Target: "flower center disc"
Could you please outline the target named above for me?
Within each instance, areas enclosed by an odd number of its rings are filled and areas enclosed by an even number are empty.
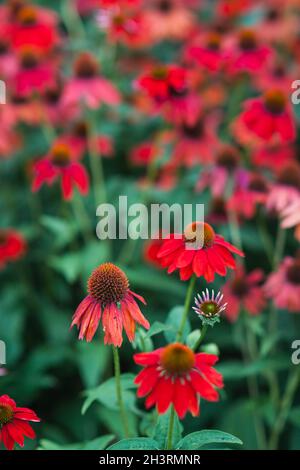
[[[173,8],[172,1],[168,0],[160,0],[158,3],[158,10],[163,13],[169,13]]]
[[[206,301],[208,302],[203,302],[201,305],[201,309],[202,313],[205,317],[210,318],[215,316],[219,314],[220,308],[218,304],[216,302],[212,301]]]
[[[37,50],[34,48],[30,46],[23,46],[20,52],[20,61],[23,68],[28,69],[33,68],[37,66],[40,60],[40,56]]]
[[[290,283],[298,285],[300,284],[300,260],[297,260],[288,268],[287,273],[287,277]]]
[[[300,190],[300,168],[298,164],[291,164],[286,166],[285,166],[280,173],[277,179],[278,183],[296,188]]]
[[[91,296],[92,297],[103,305],[120,302],[125,296],[129,288],[129,281],[123,271],[112,263],[104,263],[94,270],[88,281],[88,291]]]
[[[240,33],[239,40],[239,45],[241,49],[245,51],[249,51],[254,50],[257,46],[257,40],[256,36],[254,32],[250,30],[245,30]]]
[[[281,114],[284,110],[286,103],[286,98],[284,94],[281,90],[270,90],[265,93],[264,101],[265,99],[265,105],[268,111],[272,113],[273,114]]]
[[[7,235],[5,231],[6,230],[0,230],[0,246],[5,245],[7,240]]]
[[[91,54],[87,53],[82,53],[77,59],[74,66],[74,70],[76,77],[81,78],[91,78],[97,75],[98,73],[98,64],[94,57]]]
[[[25,26],[30,26],[36,24],[37,18],[36,10],[32,7],[28,5],[29,6],[24,6],[20,8],[17,14],[17,18],[20,23]]]
[[[249,292],[249,288],[245,280],[241,278],[237,278],[239,279],[235,279],[232,284],[232,289],[234,293],[237,297],[242,298]]]
[[[174,343],[165,347],[162,353],[161,358],[161,365],[168,373],[173,374],[183,374],[187,373],[191,370],[194,365],[195,361],[195,356],[192,350],[188,347],[182,344],[178,343]]]
[[[217,51],[220,49],[221,39],[220,35],[217,33],[211,33],[208,38],[207,43],[207,48],[212,51]]]
[[[54,146],[51,153],[51,157],[52,161],[55,165],[63,167],[69,164],[70,160],[70,150],[68,146],[62,143],[61,143],[54,145]]]
[[[193,222],[186,227],[184,231],[184,238],[186,243],[195,243],[199,248],[203,247],[204,248],[211,246],[213,242],[215,237],[215,233],[213,229],[209,224],[202,222]]]
[[[236,151],[234,147],[226,146],[221,150],[217,156],[217,164],[231,171],[235,169],[237,167],[239,159],[239,155],[237,151]]]
[[[10,406],[6,405],[0,404],[0,425],[2,425],[6,424],[12,420],[14,415],[13,409]]]

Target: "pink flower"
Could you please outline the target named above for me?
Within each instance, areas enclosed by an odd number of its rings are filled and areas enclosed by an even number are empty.
[[[88,53],[81,53],[78,57],[75,63],[75,76],[68,81],[65,86],[63,96],[63,105],[70,105],[83,103],[88,107],[94,109],[98,108],[101,103],[114,106],[120,104],[120,95],[118,91],[111,82],[105,79],[98,74],[98,64],[92,55]]]
[[[291,312],[300,313],[300,261],[299,257],[294,258],[290,257],[286,257],[279,266],[278,270],[270,275],[264,287],[267,297],[272,299],[275,305],[276,306],[281,309],[286,309]]]
[[[300,200],[300,166],[297,162],[292,162],[282,168],[278,174],[276,183],[272,187],[269,194],[266,202],[266,206],[269,211],[275,211],[278,213],[280,213],[292,204],[297,204]]]

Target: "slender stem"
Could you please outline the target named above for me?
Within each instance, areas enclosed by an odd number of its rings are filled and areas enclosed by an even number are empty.
[[[255,406],[253,413],[254,423],[256,436],[258,449],[262,450],[266,448],[267,443],[265,429],[261,418],[259,414],[256,409],[256,407],[259,397],[259,389],[258,382],[256,376],[249,376],[247,380],[249,395],[253,401]],[[251,362],[256,359],[256,347],[255,338],[253,338],[253,335],[249,328],[249,326],[245,324],[245,332],[246,344],[243,343],[242,348],[245,363]]]
[[[285,243],[286,237],[286,230],[282,229],[279,224],[277,235],[275,246],[274,256],[273,263],[273,269],[277,269],[278,266],[283,256],[284,252]]]
[[[274,248],[272,239],[268,231],[266,224],[265,219],[263,215],[260,210],[258,217],[258,227],[261,238],[262,241],[270,264],[273,268],[273,260]]]
[[[291,407],[293,402],[294,396],[298,387],[300,379],[300,372],[296,367],[290,374],[287,384],[285,392],[281,403],[280,410],[274,425],[269,442],[269,446],[270,450],[276,450],[278,446],[279,439],[281,434],[284,429]]]
[[[77,218],[79,223],[80,229],[84,238],[85,242],[88,243],[91,239],[92,235],[91,228],[90,219],[83,202],[79,194],[75,193],[72,198],[71,201],[72,206],[75,217]]]
[[[120,367],[120,361],[119,357],[118,348],[114,346],[112,347],[113,351],[114,365],[115,374],[116,392],[117,396],[117,400],[121,416],[124,432],[125,437],[128,438],[129,436],[129,427],[126,412],[124,405],[122,394],[121,380]]]
[[[176,341],[180,342],[182,338],[183,333],[189,310],[195,285],[196,277],[197,276],[193,275],[190,280],[190,281],[187,292],[184,307],[184,309],[181,321],[176,337]]]
[[[171,405],[170,417],[169,421],[168,434],[167,439],[166,450],[171,450],[173,445],[173,435],[175,416],[175,410],[173,405]]]
[[[208,324],[203,324],[203,326],[198,340],[195,344],[193,348],[194,351],[196,352],[199,348],[200,345],[204,339],[206,335],[208,328]]]

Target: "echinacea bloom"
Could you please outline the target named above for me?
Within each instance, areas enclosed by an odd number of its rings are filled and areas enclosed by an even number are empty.
[[[285,257],[281,263],[277,271],[270,275],[264,287],[266,295],[268,298],[272,299],[276,307],[280,309],[286,309],[291,312],[296,313],[300,313],[300,258]]]
[[[171,234],[164,242],[157,256],[160,262],[163,267],[168,267],[168,273],[170,274],[178,269],[179,271],[181,280],[189,280],[194,273],[197,277],[204,276],[207,282],[212,282],[216,273],[221,276],[225,276],[228,268],[235,269],[236,265],[232,253],[234,253],[240,256],[244,256],[243,252],[238,249],[229,243],[220,235],[215,233],[214,229],[207,223],[201,222],[193,222],[186,227],[183,234],[177,233]]]
[[[92,109],[97,109],[101,103],[114,106],[120,104],[120,95],[118,91],[110,81],[102,77],[99,73],[98,63],[91,53],[83,52],[77,58],[74,65],[74,77],[70,78],[65,85],[62,100],[62,101],[65,106],[83,103],[88,107]]]
[[[256,212],[258,206],[265,205],[269,194],[269,184],[263,174],[254,172],[256,173],[248,173],[244,179],[244,184],[237,185],[227,202],[227,207],[229,212],[231,211],[237,213],[235,214],[246,219],[250,219],[255,216]]]
[[[227,307],[225,315],[230,322],[234,322],[237,320],[239,313],[243,310],[254,316],[260,314],[264,309],[266,302],[262,286],[263,276],[262,270],[256,269],[248,274],[247,274],[242,266],[238,266],[238,267],[234,274],[225,284],[222,288],[224,296],[227,302]]]
[[[245,171],[240,168],[240,155],[237,149],[233,146],[224,144],[220,146],[220,147],[216,153],[215,164],[211,167],[210,167],[201,174],[196,186],[197,191],[201,192],[204,188],[209,187],[213,196],[218,197],[224,194],[228,181],[232,178],[238,185],[243,180]]]
[[[39,190],[43,184],[52,185],[57,179],[61,179],[62,192],[64,199],[69,200],[72,198],[74,185],[82,195],[87,195],[89,188],[89,180],[88,175],[83,165],[77,161],[80,156],[77,151],[81,149],[72,147],[67,140],[60,139],[55,142],[47,155],[43,158],[34,164],[34,176],[32,184],[32,191],[35,192]]]
[[[39,49],[43,53],[49,53],[53,48],[59,44],[59,37],[56,23],[57,21],[56,15],[50,10],[40,9],[32,5],[25,4],[19,8],[16,17],[16,21],[10,24],[7,31],[10,37],[13,48],[18,49],[25,46],[31,46]]]
[[[145,403],[146,409],[155,405],[159,414],[164,414],[172,403],[180,419],[183,419],[188,410],[193,416],[197,416],[200,412],[199,401],[199,397],[209,401],[219,401],[219,396],[218,391],[214,387],[223,388],[223,376],[212,367],[218,360],[217,356],[212,354],[200,353],[196,354],[188,347],[180,343],[175,343],[148,353],[141,353],[133,355],[135,363],[145,368],[135,377],[135,382],[138,386],[137,397],[143,397],[147,396]]]
[[[297,204],[300,200],[300,165],[294,161],[284,166],[278,173],[276,182],[273,185],[271,189],[266,202],[266,206],[269,211],[279,213],[279,214],[292,204]]]
[[[172,155],[172,160],[175,165],[179,166],[184,165],[188,167],[202,163],[212,162],[214,154],[219,145],[219,141],[217,131],[219,120],[217,115],[213,113],[205,115],[198,115],[197,119],[188,122],[184,120],[178,128],[174,130],[174,147]]]
[[[203,36],[203,35],[200,36],[195,44],[189,45],[185,53],[185,59],[195,61],[199,65],[210,72],[215,72],[219,71],[223,66],[225,62],[225,57],[224,50],[222,46],[222,40],[221,35],[214,31],[210,31]]]
[[[12,261],[16,261],[21,258],[24,254],[26,250],[26,243],[24,239],[21,234],[11,229],[0,229],[0,269],[4,267],[8,262]]]
[[[288,228],[295,227],[295,237],[299,242],[300,240],[300,199],[287,206],[281,213],[281,227],[284,229]]]
[[[150,327],[149,323],[142,314],[135,298],[145,304],[145,300],[140,296],[129,289],[129,282],[127,277],[123,271],[112,263],[105,263],[97,267],[92,273],[88,281],[88,295],[79,305],[73,317],[71,327],[76,325],[79,330],[79,339],[85,338],[88,342],[92,340],[95,334],[100,321],[102,321],[103,330],[105,334],[104,339],[104,344],[112,344],[117,347],[121,347],[123,339],[122,334],[123,326],[130,342],[134,341],[136,324],[137,323],[147,329]]]
[[[171,40],[182,40],[188,36],[194,26],[195,20],[191,11],[186,6],[186,2],[182,2],[181,0],[151,0],[147,2],[147,8],[145,11],[145,18],[147,22],[150,36],[154,41]]]
[[[256,32],[250,29],[245,29],[240,31],[237,37],[232,39],[232,44],[228,43],[227,58],[229,64],[228,68],[230,73],[234,74],[243,72],[254,73],[262,68],[266,64],[272,54],[272,49],[268,46],[260,43],[257,36]]]
[[[27,437],[31,439],[35,439],[35,433],[28,422],[40,422],[40,420],[33,410],[26,408],[17,407],[15,401],[7,395],[2,395],[0,398],[0,443],[2,441],[7,450],[13,450],[16,443],[22,447],[24,446],[24,437]]]
[[[292,113],[291,106],[285,94],[281,90],[271,89],[265,93],[263,97],[247,100],[244,106],[244,110],[240,118],[243,124],[255,135],[264,141],[269,142],[275,138],[282,143],[293,141],[296,136],[296,128],[294,119]]]
[[[137,87],[146,91],[150,97],[159,103],[165,102],[173,96],[178,95],[185,91],[187,85],[186,80],[186,71],[181,67],[174,65],[161,65],[154,68],[150,72],[143,75],[136,81]]]
[[[199,293],[195,299],[195,307],[192,307],[204,324],[206,323],[212,326],[215,322],[219,321],[219,317],[222,312],[226,309],[227,303],[221,304],[224,296],[220,291],[216,295],[213,289],[210,295],[208,288],[205,292],[204,290],[201,295]]]
[[[20,97],[30,97],[35,93],[43,93],[47,88],[55,86],[56,80],[53,64],[44,60],[37,49],[30,46],[25,46],[19,50],[19,65],[13,78],[13,89],[15,94]]]
[[[264,167],[269,168],[272,170],[279,170],[283,167],[288,163],[292,162],[295,156],[295,149],[291,144],[284,145],[280,145],[276,145],[266,146],[260,147],[254,152],[251,158],[254,164],[259,167]]]

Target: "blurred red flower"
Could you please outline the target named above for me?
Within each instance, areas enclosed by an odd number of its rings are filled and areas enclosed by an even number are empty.
[[[26,242],[20,233],[14,230],[10,229],[0,229],[0,269],[4,267],[8,262],[17,260],[23,256],[26,250]]]
[[[32,191],[35,192],[39,190],[43,184],[52,185],[59,177],[61,180],[62,191],[64,199],[69,200],[73,197],[73,188],[75,185],[82,195],[86,195],[89,190],[89,179],[85,167],[77,161],[81,156],[79,152],[83,150],[81,148],[70,144],[68,139],[59,138],[52,146],[51,150],[46,156],[34,164],[34,176],[32,184]]]
[[[240,118],[245,126],[253,133],[263,140],[268,142],[275,137],[281,142],[289,142],[294,140],[296,136],[296,128],[292,113],[291,106],[288,101],[286,96],[281,90],[271,89],[262,97],[248,100],[244,103],[244,110]]]
[[[7,450],[13,450],[16,443],[22,447],[24,446],[24,437],[27,437],[31,439],[35,439],[35,433],[32,428],[27,422],[40,422],[40,420],[34,411],[27,408],[23,408],[17,407],[15,401],[7,395],[2,395],[0,398],[0,442],[2,441]]]

